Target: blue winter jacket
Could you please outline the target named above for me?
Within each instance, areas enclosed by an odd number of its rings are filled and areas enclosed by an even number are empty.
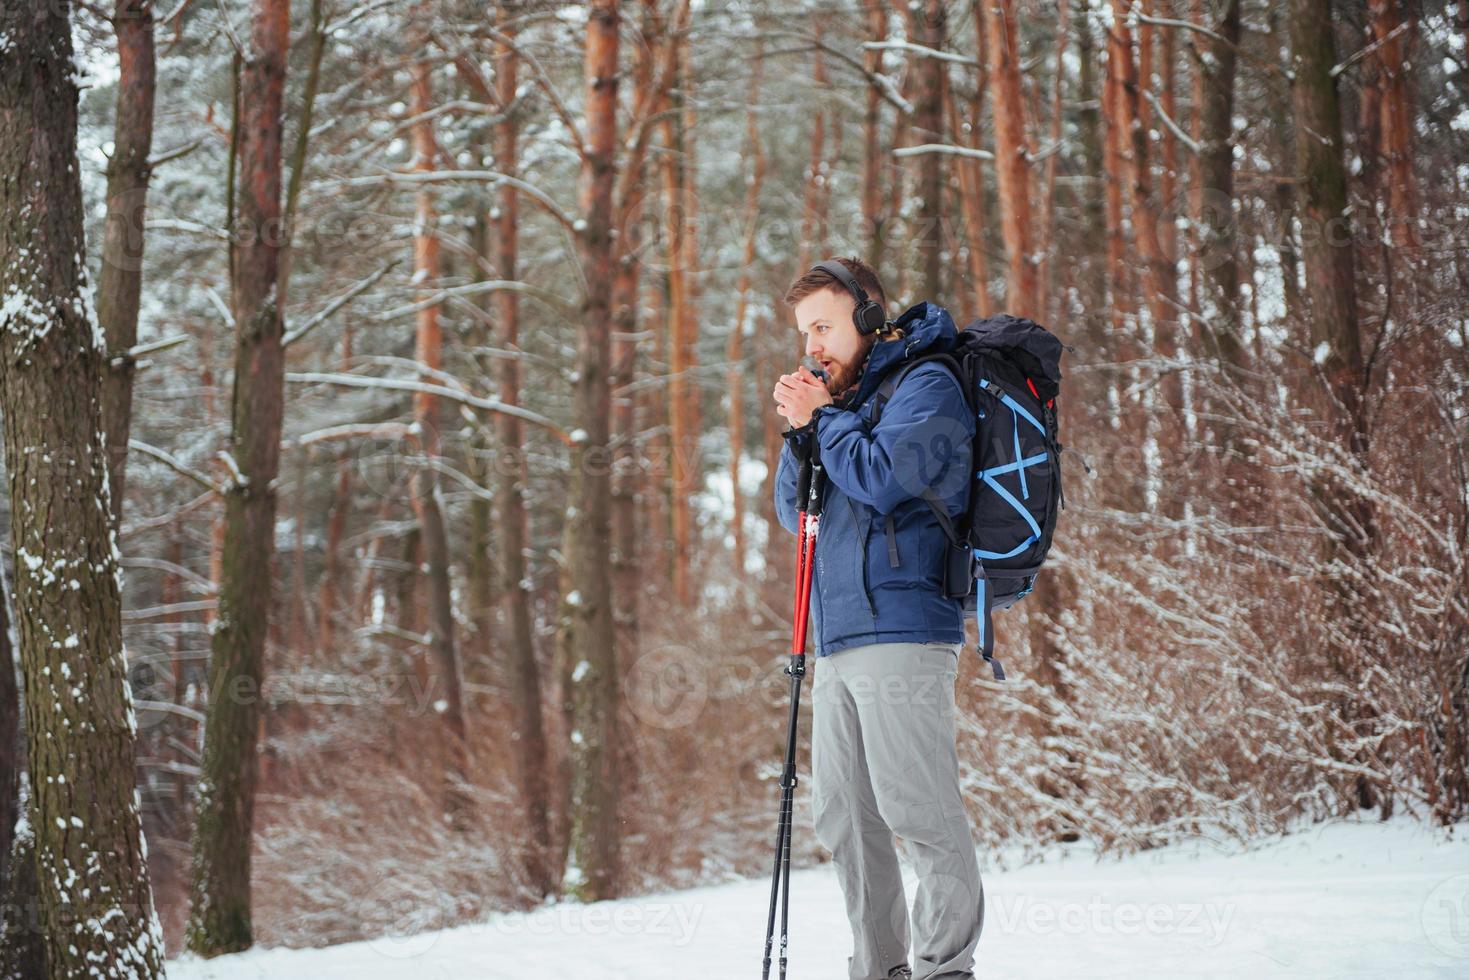
[[[907,335],[873,345],[856,391],[839,406],[819,406],[807,427],[786,432],[775,481],[777,519],[789,532],[798,533],[797,477],[800,465],[792,444],[805,445],[815,437],[827,480],[816,544],[811,603],[818,658],[858,645],[894,642],[964,642],[963,601],[943,596],[943,574],[947,537],[922,494],[930,486],[954,518],[965,510],[970,485],[971,443],[975,426],[956,376],[940,363],[929,362],[911,370],[873,424],[874,395],[884,378],[910,357],[951,349],[958,335],[948,311],[930,303],[922,303],[903,314]]]

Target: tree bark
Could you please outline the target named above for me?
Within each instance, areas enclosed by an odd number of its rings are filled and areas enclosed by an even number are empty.
[[[444,811],[456,829],[465,830],[472,805],[468,796],[471,762],[452,603],[450,568],[452,558],[443,514],[437,465],[441,454],[442,407],[434,393],[415,392],[414,412],[418,446],[422,457],[411,481],[411,501],[422,532],[429,613],[429,646],[443,696],[434,703],[442,715],[446,757]],[[414,245],[414,280],[418,287],[417,302],[422,303],[437,289],[440,275],[438,221],[432,185],[424,181],[416,192],[417,212]],[[420,58],[411,68],[411,112],[418,121],[413,125],[414,171],[427,174],[437,168],[439,150],[430,113],[434,105],[429,64]],[[415,359],[422,366],[424,382],[433,382],[442,365],[442,331],[437,304],[423,306],[416,314]],[[428,7],[415,10],[415,19],[421,22],[430,16]]]
[[[826,223],[821,213],[823,202],[822,185],[825,167],[825,139],[827,113],[818,100],[809,117],[809,161],[803,190],[801,232],[797,253],[797,271],[802,273],[819,260],[815,256],[826,248],[822,232]],[[819,94],[827,89],[827,76],[823,51],[819,46],[813,50],[812,73],[812,89]],[[820,13],[812,13],[812,33],[818,41],[822,41],[826,16]]]
[[[1008,258],[1006,310],[1013,315],[1040,319],[1044,316],[1040,301],[1038,269],[1034,261],[1035,231],[1032,209],[1033,180],[1029,160],[1031,150],[1024,113],[1017,41],[1018,20],[1013,0],[983,0],[976,6],[985,20],[989,81],[994,119],[996,171],[1001,215],[1001,228]]]
[[[524,456],[522,421],[506,412],[496,414],[497,434],[503,456],[495,464],[497,528],[500,538],[500,595],[508,636],[505,652],[518,713],[517,764],[530,845],[527,851],[526,875],[531,887],[543,896],[556,893],[558,884],[551,840],[549,762],[540,667],[537,661],[525,549],[529,546],[528,518],[524,492],[528,477]],[[504,184],[499,188],[494,219],[496,278],[511,282],[519,277],[519,246],[518,191]],[[519,353],[519,294],[511,289],[495,293],[500,346],[509,351]],[[495,128],[495,162],[504,173],[518,174],[519,120],[512,114]],[[503,44],[497,47],[496,93],[501,106],[508,106],[516,94],[519,58]],[[521,361],[513,355],[499,362],[500,398],[508,404],[520,405]]]
[[[218,615],[212,631],[208,712],[200,780],[197,789],[188,949],[204,957],[242,950],[253,944],[250,885],[261,687],[264,673],[264,645],[269,619],[283,400],[282,316],[277,300],[281,174],[282,107],[289,33],[289,0],[254,0],[249,55],[244,64],[240,92],[240,197],[237,229],[247,235],[235,250],[231,285],[236,347],[229,458],[233,471],[226,495]]]
[[[122,517],[135,362],[127,351],[136,344],[144,246],[144,215],[149,179],[156,74],[151,0],[117,0],[113,22],[118,44],[119,72],[113,152],[107,168],[107,205],[96,306],[110,356],[103,377],[103,416],[108,449],[114,528]]]
[[[921,297],[937,302],[943,295],[944,287],[941,224],[944,220],[944,171],[947,154],[925,153],[918,157],[918,195],[917,260]],[[944,105],[947,76],[947,63],[935,57],[919,56],[912,67],[917,87],[912,124],[915,143],[944,143]],[[945,6],[942,0],[922,0],[904,8],[909,18],[909,33],[915,42],[935,50],[943,50],[946,42]]]
[[[960,208],[963,214],[971,301],[978,317],[988,317],[995,311],[988,287],[990,271],[985,237],[986,225],[984,160],[966,157],[956,160],[955,167],[959,181]],[[965,137],[959,122],[957,98],[949,86],[947,99],[949,122],[955,143],[976,148],[981,126],[982,104],[988,85],[988,73],[981,68],[978,72],[976,94],[969,107],[969,136]],[[975,17],[976,31],[981,43],[983,39],[980,17]]]
[[[578,352],[573,408],[579,430],[573,439],[571,484],[566,553],[571,590],[564,603],[572,634],[569,643],[576,725],[573,734],[573,855],[578,878],[571,883],[578,897],[589,902],[618,896],[622,886],[619,773],[621,680],[617,667],[611,605],[609,438],[610,392],[608,380],[615,246],[612,236],[613,192],[616,174],[619,3],[615,0],[593,0],[589,13],[585,55],[586,97],[586,135],[579,194],[584,225],[579,234],[579,257],[586,287]]]
[[[1126,165],[1123,146],[1128,126],[1128,118],[1122,92],[1125,60],[1130,60],[1130,55],[1117,29],[1109,28],[1106,32],[1106,65],[1101,102],[1102,117],[1104,121],[1103,170],[1107,235],[1108,303],[1111,314],[1111,334],[1116,340],[1116,347],[1110,352],[1114,358],[1127,353],[1134,353],[1124,341],[1130,334],[1130,320],[1135,311],[1130,271],[1127,261],[1127,244],[1123,210],[1123,192],[1126,179]]]
[[[870,83],[866,86],[863,137],[862,209],[867,247],[866,261],[875,269],[881,269],[886,249],[887,226],[882,191],[882,176],[886,158],[881,140],[881,94],[876,84]],[[889,9],[884,3],[873,3],[866,7],[866,32],[870,41],[883,42],[887,40]],[[869,49],[864,52],[864,67],[875,76],[881,71],[883,56],[882,49]]]
[[[1412,9],[1400,3],[1383,0],[1369,0],[1366,43],[1379,45],[1364,59],[1363,105],[1375,108],[1374,140],[1363,142],[1364,174],[1375,173],[1381,178],[1368,188],[1381,203],[1387,239],[1398,250],[1417,248],[1421,243],[1416,218],[1418,191],[1412,165],[1414,110],[1407,56],[1414,32]],[[1409,252],[1402,257],[1410,264],[1416,264],[1416,256]]]
[[[344,575],[341,547],[352,505],[351,452],[342,448],[337,457],[337,479],[327,523],[327,532],[324,546],[323,566],[318,593],[317,651],[330,657],[335,645],[336,618],[343,613],[342,583]],[[352,329],[349,323],[343,330],[341,368],[344,373],[349,369],[352,355]]]
[[[154,910],[135,781],[136,724],[121,628],[122,574],[113,523],[100,387],[106,355],[105,339],[87,298],[80,171],[76,142],[78,94],[67,2],[0,7],[0,34],[7,48],[0,64],[0,256],[0,389],[15,565],[15,616],[24,691],[30,794],[27,819],[33,838],[40,926],[49,977],[162,977],[164,949],[160,922]]]
[[[727,348],[726,388],[729,398],[728,422],[729,426],[730,475],[733,501],[734,573],[737,580],[744,580],[746,559],[745,520],[745,502],[741,487],[741,466],[745,441],[745,417],[744,388],[747,372],[743,342],[748,313],[752,274],[755,266],[760,196],[766,169],[766,164],[756,107],[759,101],[763,67],[763,44],[757,39],[757,47],[752,66],[747,100],[746,151],[751,160],[752,169],[747,178],[744,211],[744,238],[735,312]]]
[[[672,482],[670,504],[673,550],[671,566],[674,597],[682,608],[691,608],[695,598],[692,579],[693,513],[690,499],[699,487],[698,437],[701,429],[696,347],[697,318],[693,299],[697,244],[693,155],[693,142],[687,129],[690,121],[688,91],[692,78],[688,63],[687,8],[681,8],[667,44],[675,45],[676,80],[662,126],[666,153],[663,160],[669,300],[667,308],[669,346],[667,393]]]
[[[1233,210],[1234,192],[1234,154],[1233,125],[1237,60],[1236,52],[1241,36],[1240,0],[1225,0],[1215,21],[1205,24],[1217,37],[1202,35],[1194,41],[1200,52],[1193,65],[1198,77],[1197,91],[1203,102],[1200,106],[1199,201],[1194,217],[1197,238],[1193,263],[1202,271],[1200,317],[1213,354],[1222,367],[1243,367],[1245,358],[1240,336],[1238,268],[1234,253],[1237,225]],[[1215,6],[1195,0],[1195,17],[1201,17]]]
[[[1357,467],[1366,466],[1369,438],[1364,400],[1367,378],[1363,356],[1356,285],[1355,243],[1347,190],[1347,175],[1336,73],[1336,57],[1331,0],[1292,0],[1290,7],[1294,107],[1297,133],[1298,204],[1303,232],[1303,258],[1309,302],[1312,355],[1321,384],[1323,415],[1330,433]],[[1338,679],[1354,685],[1361,682],[1360,666],[1371,641],[1363,603],[1370,601],[1356,586],[1357,574],[1370,564],[1375,535],[1372,503],[1329,474],[1317,478],[1312,485],[1313,502],[1331,540],[1322,573],[1329,614],[1340,625],[1339,640],[1327,641],[1327,659]],[[1344,726],[1354,726],[1358,719],[1358,706],[1343,698],[1338,704]],[[1361,805],[1372,804],[1372,787],[1360,776],[1351,779]]]

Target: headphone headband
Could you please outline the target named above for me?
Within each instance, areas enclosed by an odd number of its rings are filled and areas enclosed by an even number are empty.
[[[879,331],[887,322],[885,311],[881,305],[869,297],[851,273],[836,258],[823,261],[812,267],[812,271],[821,270],[831,275],[841,283],[853,297],[856,304],[853,314],[853,323],[859,334],[865,336]]]

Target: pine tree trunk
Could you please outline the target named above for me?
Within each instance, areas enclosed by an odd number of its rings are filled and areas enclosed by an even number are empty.
[[[1198,235],[1194,264],[1202,270],[1202,302],[1199,311],[1213,353],[1222,367],[1243,367],[1245,355],[1240,340],[1238,272],[1234,255],[1236,223],[1233,211],[1234,187],[1234,150],[1233,127],[1237,60],[1236,53],[1241,34],[1240,0],[1228,0],[1219,9],[1220,17],[1206,24],[1218,37],[1202,35],[1195,40],[1201,55],[1194,63],[1202,103],[1199,108],[1201,136],[1199,159],[1200,200],[1194,216]],[[1195,17],[1213,7],[1197,0]]]
[[[1366,466],[1368,435],[1364,398],[1366,383],[1356,287],[1356,265],[1337,81],[1331,0],[1292,0],[1290,7],[1294,107],[1297,132],[1297,198],[1301,224],[1307,228],[1302,249],[1310,311],[1310,338],[1324,397],[1321,413],[1332,435],[1357,466]],[[1356,574],[1371,561],[1375,535],[1372,504],[1327,472],[1312,483],[1313,501],[1331,541],[1322,568],[1346,570],[1322,573],[1329,614],[1340,626],[1341,641],[1327,641],[1327,660],[1340,682],[1360,684],[1364,650],[1371,642],[1363,604],[1371,600],[1358,591]],[[1337,703],[1344,726],[1356,725],[1358,708],[1344,697]],[[1371,805],[1373,790],[1360,776],[1350,780],[1360,804]]]
[[[18,654],[11,642],[12,621],[10,606],[10,570],[0,561],[0,902],[5,901],[7,894],[5,890],[9,875],[9,857],[16,823],[21,813],[19,795],[21,775],[24,770],[21,740],[21,692],[16,680],[19,671]]]
[[[261,687],[264,673],[264,646],[269,619],[283,399],[282,315],[277,303],[278,245],[273,236],[256,232],[236,248],[231,285],[236,347],[229,459],[239,476],[232,476],[226,496],[218,612],[212,631],[208,714],[200,782],[197,788],[188,948],[203,957],[246,949],[253,943],[250,885]],[[282,109],[289,30],[289,0],[254,0],[249,55],[240,82],[240,229],[272,228],[280,218]]]
[[[821,187],[824,176],[826,154],[825,141],[827,114],[818,104],[812,111],[809,120],[809,163],[805,175],[800,239],[797,251],[797,270],[802,273],[820,259],[815,256],[825,250],[825,241],[821,234],[825,223],[821,216],[823,196]],[[814,91],[821,92],[826,88],[827,78],[823,50],[818,46],[813,52],[812,86]],[[821,13],[812,14],[812,31],[818,41],[822,39],[825,18]]]
[[[1127,168],[1123,148],[1129,122],[1123,98],[1124,60],[1131,58],[1115,25],[1106,30],[1106,67],[1101,98],[1101,110],[1104,123],[1103,170],[1107,235],[1108,305],[1111,313],[1110,334],[1115,340],[1110,355],[1115,359],[1140,356],[1132,344],[1126,343],[1132,328],[1130,321],[1135,310],[1127,254],[1128,250],[1123,218],[1123,194],[1127,179]]]
[[[559,882],[553,859],[550,820],[550,773],[540,665],[537,661],[525,549],[529,546],[529,531],[524,489],[529,479],[524,457],[522,421],[509,413],[497,413],[496,426],[503,457],[495,467],[497,528],[500,536],[500,591],[504,620],[510,631],[505,651],[518,712],[517,766],[530,841],[526,871],[531,887],[542,895],[555,894]],[[511,282],[519,277],[519,244],[518,191],[504,184],[499,188],[494,223],[496,276]],[[519,293],[505,289],[495,294],[500,345],[508,351],[519,352]],[[496,126],[495,163],[506,174],[518,173],[519,122],[513,115]],[[518,58],[501,44],[497,49],[496,93],[503,106],[512,102],[518,82]],[[500,399],[511,405],[520,404],[521,360],[512,356],[499,362]]]
[[[1019,28],[1013,0],[986,1],[976,5],[986,19],[987,62],[994,120],[996,169],[1001,216],[1001,228],[1008,258],[1006,310],[1014,316],[1041,318],[1038,270],[1033,260],[1035,233],[1032,205],[1033,182],[1029,161],[1030,148],[1024,113],[1016,32]]]
[[[1372,101],[1377,110],[1376,141],[1365,142],[1364,169],[1369,157],[1377,157],[1374,161],[1382,175],[1379,197],[1383,205],[1383,218],[1387,231],[1385,238],[1393,245],[1402,261],[1410,266],[1417,265],[1417,255],[1400,250],[1416,248],[1421,244],[1416,214],[1418,191],[1412,165],[1414,110],[1408,65],[1408,53],[1414,33],[1413,11],[1402,4],[1385,0],[1372,0],[1368,3],[1369,23],[1365,43],[1378,45],[1363,61],[1369,79],[1363,87],[1364,105],[1369,91],[1376,95]]]
[[[337,460],[337,480],[327,521],[327,531],[323,557],[323,567],[318,592],[317,613],[318,617],[317,648],[319,653],[330,657],[335,645],[336,620],[351,603],[344,603],[341,589],[344,573],[341,553],[342,543],[352,505],[351,453],[344,449],[339,452]],[[341,368],[344,373],[349,369],[352,355],[352,330],[349,323],[343,330]]]
[[[862,210],[867,246],[866,261],[876,269],[881,269],[886,250],[887,231],[882,193],[882,173],[887,161],[881,141],[881,94],[876,84],[870,82],[865,89],[865,106],[863,134]],[[886,4],[872,3],[866,9],[866,32],[870,41],[879,42],[887,41],[889,10]],[[864,52],[864,67],[875,76],[882,68],[883,52],[879,49],[870,49]]]
[[[107,169],[107,211],[102,249],[102,266],[95,304],[110,358],[103,376],[103,419],[107,439],[114,523],[120,522],[124,503],[126,456],[130,426],[134,359],[126,352],[136,344],[144,246],[144,211],[150,174],[149,157],[152,139],[155,83],[155,61],[151,0],[117,0],[113,21],[118,43],[119,69],[114,147]]]
[[[943,186],[946,154],[924,153],[918,157],[918,192],[917,260],[921,298],[938,302],[943,295],[944,287],[941,224],[944,220]],[[944,110],[947,64],[935,57],[917,56],[913,67],[917,88],[912,122],[915,143],[945,143]],[[946,42],[945,6],[942,0],[920,0],[905,8],[909,21],[910,36],[917,43],[935,50],[943,50]]]
[[[122,571],[113,526],[109,470],[101,404],[105,341],[86,296],[82,199],[76,143],[78,96],[68,3],[0,7],[0,34],[7,47],[0,66],[0,253],[0,393],[15,569],[15,621],[24,690],[33,856],[25,862],[35,874],[48,977],[60,978],[99,976],[162,977],[164,940],[152,896],[135,781],[136,724],[121,628]]]
[[[697,246],[692,157],[693,145],[688,132],[689,87],[692,78],[688,63],[688,44],[683,35],[688,23],[675,21],[668,43],[675,46],[673,54],[677,79],[662,125],[666,153],[663,160],[669,297],[667,310],[669,369],[667,392],[672,484],[670,502],[673,550],[671,568],[674,597],[682,608],[690,608],[695,598],[692,581],[693,513],[690,498],[698,487],[699,390],[696,373],[694,291],[693,276]]]
[[[986,228],[985,187],[983,162],[980,158],[965,157],[957,160],[955,166],[959,181],[960,206],[964,222],[971,302],[977,316],[988,317],[995,311],[988,286],[990,272],[985,237]],[[980,130],[982,103],[987,87],[987,72],[980,69],[976,94],[970,105],[970,135],[966,138],[959,123],[957,100],[952,88],[948,89],[948,116],[954,141],[960,145],[974,146]],[[976,17],[977,31],[983,36]]]
[[[25,762],[21,691],[16,681],[20,673],[19,652],[12,641],[15,625],[11,601],[11,569],[0,562],[0,907],[16,911],[0,921],[0,979],[45,977],[45,940],[39,923],[39,884],[35,875],[34,840],[27,814],[30,801],[25,789]],[[0,502],[9,525],[9,499]]]
[[[621,680],[617,667],[610,590],[609,366],[615,245],[611,235],[616,171],[619,6],[616,0],[594,0],[589,11],[585,58],[586,92],[586,132],[580,195],[584,226],[579,233],[579,255],[586,285],[574,394],[574,413],[579,430],[574,437],[566,554],[571,591],[564,602],[571,632],[568,645],[576,724],[573,734],[573,858],[576,868],[575,893],[586,902],[616,897],[622,887],[619,773]]]
[[[746,555],[744,494],[741,489],[741,467],[745,441],[745,380],[748,374],[743,344],[756,254],[760,196],[766,169],[766,162],[756,108],[759,102],[763,68],[763,44],[758,40],[752,67],[747,99],[746,142],[752,169],[747,179],[743,221],[745,231],[737,294],[735,314],[730,330],[727,352],[726,388],[729,398],[728,424],[729,428],[730,475],[733,499],[734,571],[736,580],[744,580]]]
[[[411,482],[411,500],[421,529],[426,569],[430,647],[441,695],[434,703],[442,715],[446,759],[444,810],[456,829],[465,830],[472,805],[467,794],[471,764],[453,612],[450,573],[452,557],[445,526],[436,464],[441,453],[442,408],[436,395],[425,392],[414,393],[414,410],[418,446],[422,456]],[[440,284],[438,221],[432,186],[424,182],[417,193],[417,211],[414,247],[414,278],[419,288],[417,303],[424,303]],[[421,59],[411,67],[411,111],[418,120],[413,127],[415,170],[428,173],[436,169],[439,151],[429,113],[434,105],[429,65]],[[424,382],[433,382],[442,365],[442,331],[437,304],[423,306],[416,314],[415,359],[423,367]],[[428,18],[427,7],[415,11],[415,18]]]

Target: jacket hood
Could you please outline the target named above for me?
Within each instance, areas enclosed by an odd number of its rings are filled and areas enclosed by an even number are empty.
[[[957,330],[948,310],[926,300],[906,309],[893,323],[905,329],[905,336],[876,342],[870,351],[857,390],[847,402],[847,407],[856,408],[875,392],[889,372],[911,358],[931,353],[942,353],[951,350],[957,342]]]

